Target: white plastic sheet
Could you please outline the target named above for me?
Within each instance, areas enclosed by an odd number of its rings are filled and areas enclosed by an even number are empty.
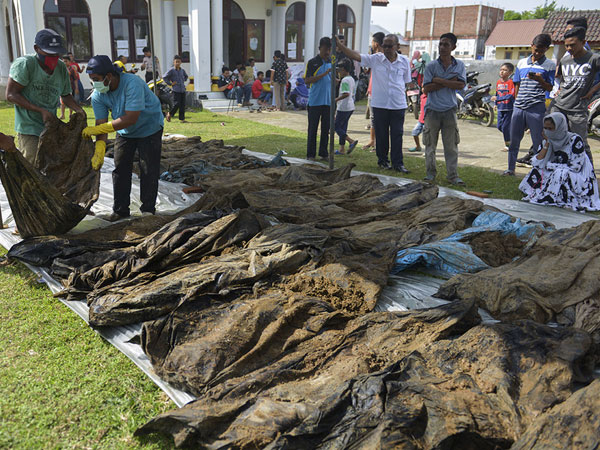
[[[427,308],[437,306],[446,302],[432,296],[445,280],[429,274],[414,272],[408,272],[392,276],[375,309],[393,311]],[[104,328],[97,332],[104,338],[127,356],[180,407],[192,401],[194,397],[169,385],[158,377],[153,370],[149,360],[139,345],[129,341],[140,332],[141,324],[127,326]],[[489,199],[476,199],[518,217],[528,220],[545,221],[551,223],[557,228],[576,226],[588,220],[596,220],[596,217],[558,208],[531,204],[513,200]],[[102,169],[100,197],[91,210],[96,216],[88,216],[72,231],[76,233],[108,225],[101,217],[112,213],[112,182],[111,173],[114,167],[112,159],[107,158]],[[161,213],[173,213],[190,205],[199,198],[199,194],[186,195],[181,191],[185,185],[160,181],[157,209]],[[14,234],[14,222],[3,187],[0,185],[0,206],[6,228],[0,231],[0,244],[8,249],[21,240],[19,236]],[[31,270],[39,275],[41,280],[55,293],[61,291],[61,285],[42,269],[29,266]],[[88,307],[84,301],[68,301],[60,300],[88,323]],[[139,215],[139,180],[134,174],[132,182],[131,205],[132,215]],[[396,183],[401,185],[412,182],[412,180],[382,175],[375,175],[385,184]],[[440,196],[454,196],[466,198],[473,198],[462,192],[440,187]],[[266,160],[272,159],[272,155],[244,150],[244,153]],[[307,160],[296,158],[285,158],[292,164],[306,164]],[[480,315],[487,321],[494,321],[485,311],[480,310]],[[354,171],[355,175],[363,173]]]

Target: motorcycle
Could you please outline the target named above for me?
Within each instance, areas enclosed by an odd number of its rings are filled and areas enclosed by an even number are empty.
[[[160,100],[162,112],[165,116],[174,106],[174,102],[172,93],[172,89],[162,78],[156,79],[157,89],[156,94]],[[147,83],[147,84],[150,89],[154,92],[154,81],[152,80]]]
[[[466,82],[466,87],[469,88],[477,86],[479,84],[477,79],[476,77],[481,73],[477,71],[468,71],[466,74],[467,79]]]
[[[459,119],[471,117],[479,120],[488,127],[492,126],[494,122],[494,106],[489,93],[492,84],[488,83],[468,88],[462,91],[457,91],[456,94],[458,105],[457,116]]]
[[[600,97],[597,97],[591,101],[588,106],[588,132],[593,134],[596,136],[600,137]]]
[[[355,101],[358,101],[362,99],[367,97],[367,93],[369,81],[369,76],[365,73],[361,71],[358,78],[357,85],[356,83]]]
[[[413,87],[406,90],[407,101],[408,107],[408,112],[413,113],[415,118],[417,121],[420,113],[420,104],[421,88],[418,84],[415,78],[413,78]]]

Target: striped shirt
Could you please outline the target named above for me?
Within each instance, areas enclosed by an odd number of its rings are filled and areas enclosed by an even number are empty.
[[[517,96],[515,100],[514,106],[521,109],[527,109],[539,103],[544,103],[546,99],[546,90],[537,81],[533,80],[528,77],[528,73],[540,73],[545,81],[553,85],[554,83],[556,63],[544,57],[540,61],[533,62],[531,55],[530,57],[519,60],[513,78],[515,84],[519,83],[519,88]]]

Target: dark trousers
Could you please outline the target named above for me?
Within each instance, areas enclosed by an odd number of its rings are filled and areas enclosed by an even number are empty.
[[[530,128],[530,134],[534,150],[536,152],[541,143],[542,139],[543,120],[545,113],[545,104],[540,102],[527,109],[522,109],[515,107],[512,115],[510,131],[511,143],[509,147],[508,158],[508,170],[514,171],[521,141],[524,135],[526,128]]]
[[[345,145],[347,134],[348,123],[350,118],[354,111],[337,111],[335,118],[335,131],[339,137],[339,145]]]
[[[399,167],[403,164],[402,143],[403,129],[405,114],[405,109],[394,110],[381,108],[372,107],[372,111],[374,120],[376,145],[376,153],[379,165],[388,165],[388,154],[390,150],[390,136],[391,138],[391,163],[394,168]]]
[[[175,103],[173,107],[170,111],[170,115],[173,116],[179,109],[179,120],[185,120],[186,95],[186,92],[173,92],[174,100]]]
[[[308,128],[307,151],[307,158],[314,158],[316,155],[316,142],[319,120],[321,123],[321,128],[319,150],[319,156],[326,158],[328,157],[328,142],[330,123],[330,109],[329,105],[309,106],[308,107]]]
[[[130,215],[130,199],[133,163],[136,149],[139,155],[140,175],[140,196],[142,204],[140,208],[142,212],[155,213],[155,206],[158,189],[158,182],[160,171],[161,148],[163,128],[149,136],[142,138],[127,138],[117,134],[114,150],[114,160],[115,168],[112,173],[114,196],[113,209],[115,213],[125,217]]]
[[[146,83],[147,83],[153,80],[153,75],[151,71],[146,71],[145,75],[145,79]],[[156,76],[156,80],[162,79],[159,73],[157,72],[155,72]]]
[[[502,132],[505,143],[511,142],[510,133],[510,127],[513,111],[514,110],[498,110],[497,121],[497,128]]]

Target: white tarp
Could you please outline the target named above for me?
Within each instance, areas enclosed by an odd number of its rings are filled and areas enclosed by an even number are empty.
[[[376,310],[405,310],[432,307],[446,302],[432,297],[444,280],[421,273],[407,271],[390,277],[390,282],[384,290]],[[596,220],[596,217],[559,208],[531,204],[514,200],[490,199],[481,199],[470,196],[462,192],[440,187],[440,196],[454,196],[479,200],[522,219],[550,222],[557,228],[576,226],[588,220]],[[149,360],[143,352],[141,346],[129,341],[140,332],[141,324],[106,328],[96,332],[126,355],[145,373],[180,407],[191,401],[194,397],[169,385],[155,374]],[[72,231],[81,232],[94,228],[105,226],[110,223],[98,217],[112,213],[112,180],[111,173],[114,167],[112,159],[107,158],[102,169],[100,196],[92,209],[96,216],[88,216]],[[199,194],[186,195],[181,191],[185,185],[160,181],[159,186],[159,194],[157,202],[157,210],[163,213],[175,212],[192,204],[199,198]],[[3,187],[0,185],[0,204],[6,229],[0,230],[0,244],[8,249],[22,239],[14,233],[14,223]],[[46,283],[53,293],[61,291],[61,285],[48,274],[45,270],[29,266],[31,270],[39,275],[41,282]],[[88,323],[88,308],[86,301],[66,301],[60,300]],[[134,174],[132,182],[131,205],[133,215],[139,214],[139,180]],[[414,180],[381,175],[375,175],[385,184],[395,183],[406,184]],[[244,153],[266,160],[273,159],[271,155],[244,150]],[[285,158],[292,164],[307,164],[306,160],[295,158]],[[479,313],[487,320],[492,320],[483,310]]]

